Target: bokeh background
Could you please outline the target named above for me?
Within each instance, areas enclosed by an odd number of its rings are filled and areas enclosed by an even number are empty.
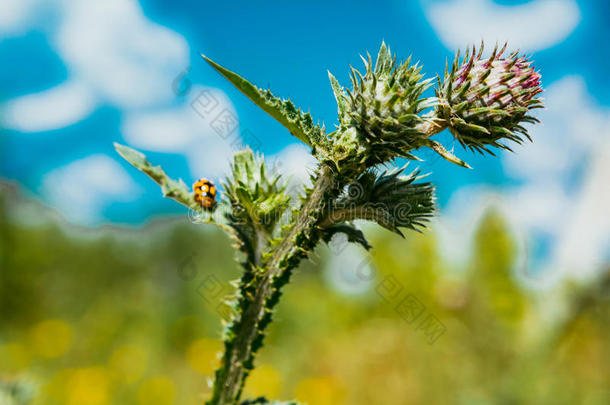
[[[463,0],[295,2],[226,2],[139,0],[3,0],[0,6],[0,380],[0,404],[15,404],[32,395],[35,404],[88,405],[123,404],[198,404],[209,392],[207,381],[214,368],[225,307],[222,302],[238,273],[228,238],[214,229],[191,223],[182,207],[161,197],[157,186],[118,157],[111,143],[120,142],[142,150],[173,177],[181,177],[188,183],[205,176],[219,183],[227,171],[230,153],[244,142],[263,154],[294,182],[305,182],[313,163],[307,149],[200,60],[202,52],[257,84],[292,100],[330,128],[336,123],[336,107],[327,78],[327,69],[346,84],[350,65],[361,66],[359,54],[376,51],[384,39],[402,59],[412,54],[430,78],[441,72],[456,50],[484,40],[505,42],[531,55],[542,74],[546,109],[537,114],[543,123],[530,129],[534,142],[492,159],[470,154],[444,134],[440,138],[475,170],[463,170],[424,152],[418,165],[438,187],[439,216],[423,234],[408,234],[406,239],[368,226],[365,231],[376,248],[371,255],[337,240],[316,250],[313,262],[302,265],[287,291],[245,394],[300,400],[312,405],[457,403],[462,404],[610,404],[610,90],[610,3],[604,0]],[[232,117],[234,125],[219,131],[212,116],[192,108],[202,95],[214,100],[216,113]],[[417,317],[404,309],[407,302],[421,309]],[[213,292],[208,288],[210,279],[223,288]]]

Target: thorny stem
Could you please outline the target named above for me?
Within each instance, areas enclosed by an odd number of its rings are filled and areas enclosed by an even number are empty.
[[[272,311],[279,300],[280,289],[287,282],[291,272],[317,243],[320,237],[316,229],[330,193],[337,194],[339,189],[337,178],[329,165],[321,164],[317,179],[311,192],[300,208],[294,225],[278,245],[270,248],[271,257],[264,263],[257,262],[254,269],[245,268],[245,273],[240,282],[240,306],[244,311],[234,319],[230,329],[235,332],[235,336],[229,336],[225,341],[225,351],[223,355],[221,367],[217,370],[213,388],[213,395],[206,405],[223,405],[236,404],[240,397],[245,380],[252,366],[253,356],[258,348],[254,344],[257,339],[263,339],[266,326],[270,323]],[[438,123],[424,122],[420,131],[431,136],[442,131],[446,126]],[[298,235],[307,235],[307,237],[297,241]],[[258,249],[257,258],[263,257]]]
[[[279,244],[270,248],[270,256],[262,265],[262,269],[254,269],[252,284],[245,287],[246,278],[242,278],[241,283],[242,293],[240,305],[243,305],[243,312],[234,319],[231,328],[236,333],[225,341],[225,352],[213,386],[213,396],[206,404],[211,405],[220,405],[235,404],[239,400],[244,382],[252,366],[253,357],[262,342],[264,330],[271,320],[271,313],[278,301],[281,287],[287,282],[291,272],[317,243],[320,237],[316,227],[324,207],[329,198],[338,193],[338,181],[330,166],[321,163],[316,181],[307,199],[302,203],[293,226]]]

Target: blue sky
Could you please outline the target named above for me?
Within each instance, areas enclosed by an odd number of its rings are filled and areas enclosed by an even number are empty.
[[[359,54],[376,51],[384,39],[402,59],[410,54],[422,63],[428,76],[437,75],[456,50],[486,38],[488,43],[508,40],[511,46],[531,54],[542,74],[548,108],[539,114],[544,124],[531,130],[535,143],[495,159],[484,159],[463,150],[444,134],[439,138],[476,169],[471,171],[455,167],[427,153],[421,166],[437,184],[442,215],[436,226],[450,260],[459,260],[467,250],[461,242],[485,207],[491,203],[503,209],[523,243],[523,259],[527,268],[597,269],[608,256],[610,191],[608,185],[610,146],[610,57],[610,3],[606,1],[541,0],[521,1],[463,0],[292,2],[223,2],[140,0],[95,0],[84,2],[65,0],[4,0],[0,10],[0,104],[2,119],[0,177],[20,183],[26,192],[52,206],[73,222],[94,226],[103,222],[140,223],[156,215],[183,212],[179,205],[161,198],[157,187],[117,157],[111,145],[114,140],[144,150],[152,161],[162,164],[168,173],[189,183],[199,177],[221,178],[227,167],[232,144],[245,130],[261,151],[296,178],[304,178],[312,162],[306,151],[282,127],[242,96],[199,58],[201,52],[263,87],[270,87],[276,94],[289,98],[332,128],[336,119],[336,106],[328,82],[327,69],[345,84],[349,65],[361,66]],[[237,118],[240,126],[224,139],[213,130],[212,116],[195,112],[191,105],[202,97],[215,102],[217,109]]]

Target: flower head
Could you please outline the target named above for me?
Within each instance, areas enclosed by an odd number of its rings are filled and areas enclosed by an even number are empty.
[[[343,89],[333,76],[329,74],[331,82],[339,108],[339,129],[334,135],[335,156],[341,160],[361,163],[368,167],[378,163],[382,163],[397,157],[413,158],[410,151],[419,147],[425,137],[421,128],[428,120],[419,113],[433,105],[433,100],[421,96],[430,85],[431,80],[422,80],[421,65],[410,65],[410,58],[399,64],[386,45],[382,43],[374,66],[370,56],[363,58],[365,69],[364,75],[353,67],[351,71],[351,89]]]
[[[450,71],[446,70],[442,84],[440,79],[437,91],[438,103],[436,107],[437,115],[444,120],[457,140],[464,146],[477,151],[491,153],[489,146],[511,150],[508,146],[500,141],[505,140],[521,143],[524,137],[530,139],[526,128],[521,125],[528,122],[538,122],[537,118],[527,115],[531,109],[542,107],[542,101],[537,97],[542,91],[539,73],[535,71],[531,61],[526,56],[519,56],[517,51],[505,57],[506,45],[500,50],[496,47],[489,58],[482,58],[483,43],[477,52],[474,46],[461,61],[458,52]]]

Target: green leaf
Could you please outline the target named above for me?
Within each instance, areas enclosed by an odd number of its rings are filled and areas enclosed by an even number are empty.
[[[262,90],[237,74],[221,66],[202,54],[202,56],[210,65],[262,109],[282,124],[294,136],[311,147],[319,146],[325,137],[325,130],[314,124],[310,114],[297,109],[290,100],[283,100],[275,96],[268,90]]]
[[[116,151],[128,162],[136,168],[147,175],[160,185],[164,196],[170,198],[187,207],[196,211],[201,210],[194,199],[193,194],[183,181],[180,179],[176,181],[167,176],[160,166],[152,166],[148,161],[143,153],[118,143],[114,143]]]
[[[372,247],[367,240],[362,231],[356,228],[352,225],[345,223],[340,224],[332,225],[324,229],[323,240],[327,243],[329,243],[333,236],[338,233],[342,233],[346,235],[349,242],[357,243],[361,245],[366,251],[372,248]]]

